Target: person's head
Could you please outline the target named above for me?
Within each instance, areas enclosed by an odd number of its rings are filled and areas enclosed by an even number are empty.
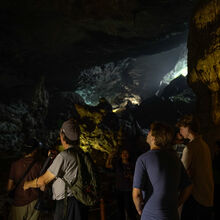
[[[60,137],[62,145],[66,148],[70,145],[78,145],[79,141],[79,137],[80,133],[79,127],[77,126],[75,121],[72,119],[70,119],[66,121],[62,124],[60,131]]]
[[[38,141],[34,138],[30,138],[32,139],[29,139],[25,142],[23,150],[25,155],[30,155],[30,157],[32,153],[33,154],[38,150],[39,146],[40,146]]]
[[[151,147],[155,146],[158,147],[162,149],[169,148],[173,140],[174,134],[172,127],[164,123],[159,122],[155,122],[151,124],[149,134],[148,132],[147,138],[147,142]]]
[[[192,116],[194,115],[186,115],[182,117],[177,123],[178,124],[176,124],[180,131],[180,134],[184,137],[182,138],[188,139],[192,139],[195,135],[199,133],[199,124],[195,117]]]
[[[183,136],[179,133],[181,132],[177,132],[175,138],[178,140],[182,140],[183,138]]]
[[[130,156],[129,151],[126,149],[122,149],[120,156],[122,160],[128,160]]]
[[[181,134],[180,135],[179,129],[175,131],[174,140],[173,139],[173,144],[179,144],[184,143],[184,139],[185,140]]]

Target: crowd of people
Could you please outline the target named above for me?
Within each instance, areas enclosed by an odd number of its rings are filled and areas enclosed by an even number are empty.
[[[105,167],[115,173],[115,187],[118,213],[117,218],[121,220],[202,220],[213,219],[214,186],[212,162],[210,150],[207,144],[199,133],[199,127],[196,118],[191,115],[186,115],[177,122],[176,127],[176,134],[172,126],[161,122],[153,122],[147,135],[146,141],[150,147],[148,151],[140,155],[134,163],[131,159],[131,154],[127,148],[120,149],[120,152],[111,152],[106,161]],[[79,147],[80,130],[74,121],[71,119],[64,122],[60,130],[60,139],[63,146],[64,150],[57,155],[42,175],[40,171],[43,165],[36,159],[37,145],[32,143],[27,149],[24,157],[13,163],[10,171],[7,189],[10,192],[15,191],[14,198],[9,217],[10,220],[37,220],[39,217],[39,212],[34,208],[38,199],[39,190],[44,191],[49,183],[52,183],[52,196],[56,203],[54,214],[54,220],[88,220],[88,207],[75,197],[69,186],[74,184],[78,178],[80,166],[77,153],[74,149]],[[115,155],[119,155],[118,159]]]

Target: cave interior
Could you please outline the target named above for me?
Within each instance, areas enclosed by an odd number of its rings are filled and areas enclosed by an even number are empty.
[[[5,201],[5,188],[11,163],[22,155],[22,149],[28,139],[34,137],[40,142],[46,151],[50,148],[63,149],[58,139],[60,127],[63,121],[72,118],[79,124],[81,132],[80,141],[80,146],[85,152],[89,152],[102,174],[106,172],[104,165],[108,154],[125,146],[131,151],[135,159],[148,149],[145,139],[150,125],[153,121],[164,121],[172,125],[184,114],[194,114],[198,118],[202,135],[209,145],[213,160],[219,155],[220,109],[220,0],[152,0],[148,1],[136,0],[86,0],[82,1],[42,0],[37,1],[27,0],[18,1],[9,0],[0,2],[0,25],[1,29],[0,40],[0,148],[1,174],[2,178],[0,190],[1,204]],[[93,216],[99,210],[96,206],[96,211],[91,212],[91,220],[98,218]],[[106,211],[108,216],[112,207],[108,204]],[[105,177],[107,181],[111,182],[111,173]],[[2,217],[4,212],[2,204],[0,210]],[[219,185],[219,175],[217,180]]]

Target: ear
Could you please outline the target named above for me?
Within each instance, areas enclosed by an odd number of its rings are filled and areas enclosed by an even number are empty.
[[[60,133],[60,141],[62,142],[64,139],[64,134],[62,133]]]

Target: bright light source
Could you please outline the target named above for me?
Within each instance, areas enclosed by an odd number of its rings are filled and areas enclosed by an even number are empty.
[[[174,79],[180,76],[181,75],[186,76],[188,74],[187,59],[187,50],[185,49],[182,56],[178,61],[174,68],[168,73],[165,75],[160,83],[160,85],[163,84],[168,84]]]

